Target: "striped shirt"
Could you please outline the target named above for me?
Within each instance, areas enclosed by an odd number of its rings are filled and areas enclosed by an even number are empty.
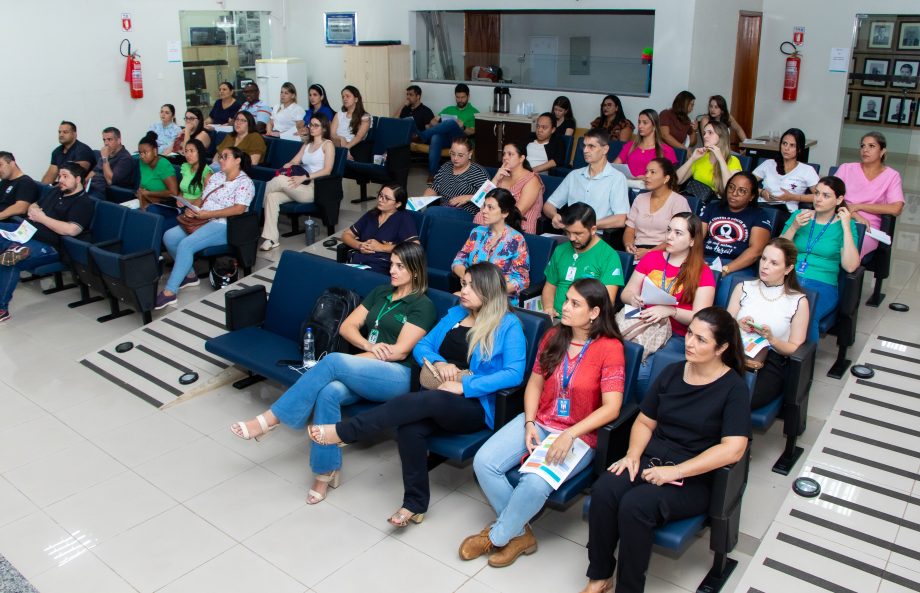
[[[488,175],[483,167],[475,163],[471,163],[466,171],[458,175],[454,175],[452,163],[449,161],[442,165],[435,175],[431,188],[442,198],[437,205],[442,206],[449,206],[448,199],[458,196],[475,194],[483,183],[489,179]],[[460,207],[460,208],[472,214],[478,213],[479,208],[470,201]]]

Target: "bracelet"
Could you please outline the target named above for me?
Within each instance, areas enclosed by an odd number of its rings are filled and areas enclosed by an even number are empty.
[[[525,426],[529,423],[534,424],[535,427],[536,425],[534,420],[526,420],[525,422]]]

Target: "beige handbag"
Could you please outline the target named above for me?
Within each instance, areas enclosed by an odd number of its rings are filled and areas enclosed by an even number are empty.
[[[643,363],[648,356],[662,347],[672,335],[670,320],[664,319],[654,323],[646,322],[637,316],[632,318],[625,318],[625,307],[616,314],[615,319],[618,327],[623,335],[623,339],[637,343],[643,346]]]
[[[424,358],[419,377],[420,386],[427,390],[437,390],[444,381],[438,373],[435,367],[431,362]],[[458,380],[465,376],[472,375],[471,371],[467,369],[460,371]]]

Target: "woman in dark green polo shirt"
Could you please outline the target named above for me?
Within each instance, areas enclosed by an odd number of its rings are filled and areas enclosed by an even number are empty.
[[[364,399],[381,402],[410,391],[411,351],[437,322],[435,306],[425,294],[427,287],[427,266],[424,251],[418,243],[405,242],[396,246],[391,255],[390,282],[373,289],[361,304],[341,323],[340,335],[362,352],[356,355],[330,353],[323,357],[265,412],[248,421],[234,423],[230,429],[238,436],[245,439],[261,437],[281,422],[295,428],[304,428],[312,412],[316,424],[334,423],[341,419],[340,406]],[[312,444],[309,464],[317,477],[306,501],[311,505],[324,500],[328,486],[337,487],[342,459],[340,449],[334,445],[324,446]],[[337,402],[329,406],[316,406],[318,400],[322,402]]]

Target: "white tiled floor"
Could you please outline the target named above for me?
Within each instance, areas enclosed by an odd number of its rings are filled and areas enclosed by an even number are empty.
[[[384,520],[400,504],[401,488],[395,445],[389,440],[345,448],[344,483],[319,506],[303,503],[310,480],[304,434],[281,428],[263,443],[243,442],[229,434],[228,423],[261,412],[281,391],[266,382],[239,392],[228,385],[162,411],[116,387],[78,362],[141,326],[136,315],[99,325],[94,319],[107,311],[103,303],[72,310],[64,304],[77,298],[73,291],[43,297],[34,285],[17,289],[12,320],[0,328],[0,552],[44,593],[77,593],[250,591],[340,593],[371,591],[482,593],[579,590],[585,580],[587,527],[581,518],[580,501],[564,513],[549,510],[534,524],[541,550],[506,569],[491,569],[484,561],[460,562],[455,550],[463,537],[479,530],[492,516],[469,468],[440,467],[432,473],[432,504],[424,524],[394,531]],[[907,591],[906,583],[920,581],[920,561],[887,549],[787,517],[796,508],[916,550],[920,539],[914,523],[897,524],[831,503],[786,499],[792,479],[769,471],[783,446],[782,425],[778,422],[765,433],[755,435],[751,476],[740,524],[745,544],[732,554],[740,563],[727,590],[805,591],[814,586],[764,564],[765,559],[794,567],[810,561],[816,569],[831,562],[824,556],[789,545],[789,537],[808,540],[895,576],[884,578],[856,568],[840,569],[837,581],[857,591]],[[830,338],[823,343],[811,397],[808,430],[801,440],[807,452],[793,474],[818,467],[918,496],[920,485],[912,478],[846,462],[825,450],[848,451],[917,473],[919,458],[829,434],[832,426],[916,451],[919,438],[840,415],[843,383],[824,376],[836,350]],[[862,308],[854,360],[874,333],[920,342],[916,313],[898,315],[884,307],[895,299],[920,308],[920,274],[916,273],[916,254],[899,251],[883,309]],[[653,592],[693,591],[712,560],[704,535],[679,558],[654,554],[647,590]],[[817,475],[837,497],[920,523],[916,506]],[[849,401],[848,411],[904,425],[897,413],[865,402]],[[889,404],[917,408],[914,398],[862,385],[857,392]],[[210,376],[221,370],[176,349],[165,349],[169,356]],[[353,221],[364,207],[347,203],[357,190],[349,183],[340,228]],[[213,293],[204,286],[182,293],[182,305]],[[187,316],[178,318],[208,334],[208,326]],[[170,367],[156,367],[162,381],[174,382]],[[189,337],[160,323],[163,332],[180,341]],[[303,235],[284,240],[285,247],[302,248]],[[410,188],[421,188],[420,173],[414,172]],[[260,268],[279,258],[277,252],[260,261]],[[893,368],[905,369],[911,364],[889,359]]]

